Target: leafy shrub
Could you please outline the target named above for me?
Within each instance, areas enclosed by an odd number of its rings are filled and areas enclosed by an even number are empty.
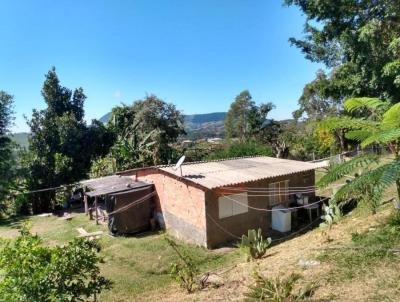
[[[43,245],[39,237],[31,234],[25,225],[17,238],[12,240],[2,240],[0,252],[0,268],[2,275],[0,282],[0,301],[45,301],[70,302],[87,301],[91,296],[95,296],[103,290],[111,288],[111,282],[100,275],[98,264],[103,260],[98,257],[99,245],[97,241],[87,241],[83,239],[76,239],[63,246],[48,247]]]
[[[248,230],[248,235],[243,235],[242,238],[240,245],[240,248],[244,251],[248,258],[254,259],[258,259],[264,256],[268,248],[272,241],[271,238],[263,239],[262,233],[262,229],[258,229],[258,231],[251,229],[252,230]]]
[[[302,277],[298,274],[292,274],[285,278],[280,278],[270,279],[265,277],[261,275],[255,270],[254,275],[255,284],[249,287],[249,292],[245,293],[246,298],[245,301],[257,301],[280,302],[289,302],[302,301],[309,297],[313,295],[315,288],[315,284],[309,284],[296,290],[296,284]]]
[[[200,281],[198,278],[199,270],[196,265],[194,260],[190,256],[190,255],[184,252],[179,250],[178,245],[172,240],[167,237],[164,237],[168,243],[178,256],[179,261],[171,263],[170,274],[180,285],[183,288],[189,293],[191,293],[200,287]]]
[[[110,175],[114,174],[117,170],[116,166],[116,162],[114,158],[109,155],[104,156],[106,157],[98,158],[93,161],[90,170],[90,176],[93,178],[101,177]]]

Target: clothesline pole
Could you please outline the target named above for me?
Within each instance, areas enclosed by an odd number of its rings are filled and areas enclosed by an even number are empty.
[[[98,225],[98,207],[97,202],[98,198],[99,197],[95,196],[95,203],[94,201],[95,205],[95,215],[96,225]]]
[[[85,214],[88,215],[88,199],[87,195],[84,195],[84,204]]]

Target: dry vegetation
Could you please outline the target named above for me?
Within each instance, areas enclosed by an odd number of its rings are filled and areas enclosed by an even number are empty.
[[[184,293],[176,287],[150,293],[143,298],[148,301],[160,299],[164,301],[242,301],[244,293],[248,290],[248,286],[253,283],[252,274],[255,267],[265,276],[274,277],[285,275],[295,272],[304,275],[304,282],[317,282],[318,287],[311,301],[397,301],[400,291],[398,283],[400,276],[400,263],[398,257],[387,259],[386,257],[370,262],[365,259],[365,264],[359,263],[350,264],[346,269],[350,275],[344,277],[345,268],[332,261],[325,260],[321,255],[327,253],[331,250],[346,252],[353,247],[352,235],[357,229],[357,233],[373,233],[379,230],[379,226],[385,221],[392,211],[388,206],[373,217],[359,212],[351,214],[329,232],[329,240],[317,229],[270,248],[263,260],[248,263],[244,262],[238,263],[236,267],[223,275],[224,285],[218,288],[210,288],[194,294],[188,295]],[[307,260],[320,260],[320,265],[305,267],[299,265],[300,259]],[[336,257],[342,257],[337,252]]]
[[[182,245],[194,258],[202,273],[212,271],[219,274],[208,277],[210,281],[215,282],[204,289],[191,294],[185,293],[168,275],[169,264],[177,258],[163,238],[164,234],[160,233],[146,234],[142,237],[114,238],[104,234],[101,240],[103,246],[102,255],[107,263],[102,268],[103,273],[114,281],[114,288],[101,296],[102,301],[242,301],[249,285],[253,284],[252,274],[255,268],[262,274],[269,277],[286,276],[292,273],[300,273],[304,278],[302,282],[316,282],[318,286],[311,301],[397,301],[400,294],[400,287],[398,281],[400,277],[400,259],[396,250],[400,248],[400,217],[388,224],[388,219],[393,216],[393,208],[391,204],[385,204],[376,215],[370,215],[367,210],[360,208],[346,216],[325,235],[318,228],[285,242],[272,246],[261,260],[247,263],[236,248],[211,251],[187,245]],[[88,231],[105,230],[104,226],[97,226],[92,222],[88,223],[87,217],[80,213],[70,221],[60,220],[56,217],[32,217],[28,219],[32,225],[32,230],[40,235],[50,244],[62,243],[77,235],[76,227],[84,226]],[[0,225],[0,237],[14,237],[18,232],[18,228],[24,219],[3,221]],[[299,261],[316,260],[321,264],[306,266],[298,265]]]

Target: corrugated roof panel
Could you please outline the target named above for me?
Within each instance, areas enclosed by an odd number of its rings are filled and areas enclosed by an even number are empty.
[[[182,177],[202,186],[210,189],[270,178],[306,171],[313,170],[319,166],[313,163],[267,157],[252,157],[250,158],[241,158],[217,161],[190,163],[182,165]],[[158,167],[164,171],[180,177],[180,169],[176,170],[171,166]]]
[[[113,175],[109,176],[93,179],[82,181],[81,180],[81,184],[86,186],[92,190],[84,194],[91,196],[97,196],[110,194],[119,192],[128,191],[151,185],[144,182],[134,181],[131,177],[127,176]]]

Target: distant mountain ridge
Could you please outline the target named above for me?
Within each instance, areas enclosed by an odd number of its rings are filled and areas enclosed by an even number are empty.
[[[226,116],[226,112],[212,112],[214,113],[198,114],[184,115],[184,125],[187,135],[183,138],[188,139],[206,138],[217,137],[224,137],[224,121]],[[10,137],[14,142],[23,147],[28,147],[29,145],[28,138],[30,134],[25,132],[11,134]],[[111,117],[111,113],[107,113],[98,120],[103,123],[107,123]]]
[[[22,147],[28,148],[29,144],[29,139],[30,133],[24,132],[20,132],[18,133],[14,133],[9,135],[9,137],[13,142]]]
[[[223,136],[224,132],[224,121],[226,116],[226,112],[215,112],[211,113],[184,115],[184,126],[187,133],[186,138],[192,139],[199,138],[219,137]],[[107,123],[111,117],[110,111],[99,119],[102,123]]]
[[[199,114],[183,115],[186,124],[187,123],[196,124],[200,124],[210,122],[216,122],[223,121],[225,118],[227,113],[225,112],[215,112],[211,113]],[[106,123],[110,120],[111,116],[111,111],[103,116],[98,120],[102,122],[102,123]]]

